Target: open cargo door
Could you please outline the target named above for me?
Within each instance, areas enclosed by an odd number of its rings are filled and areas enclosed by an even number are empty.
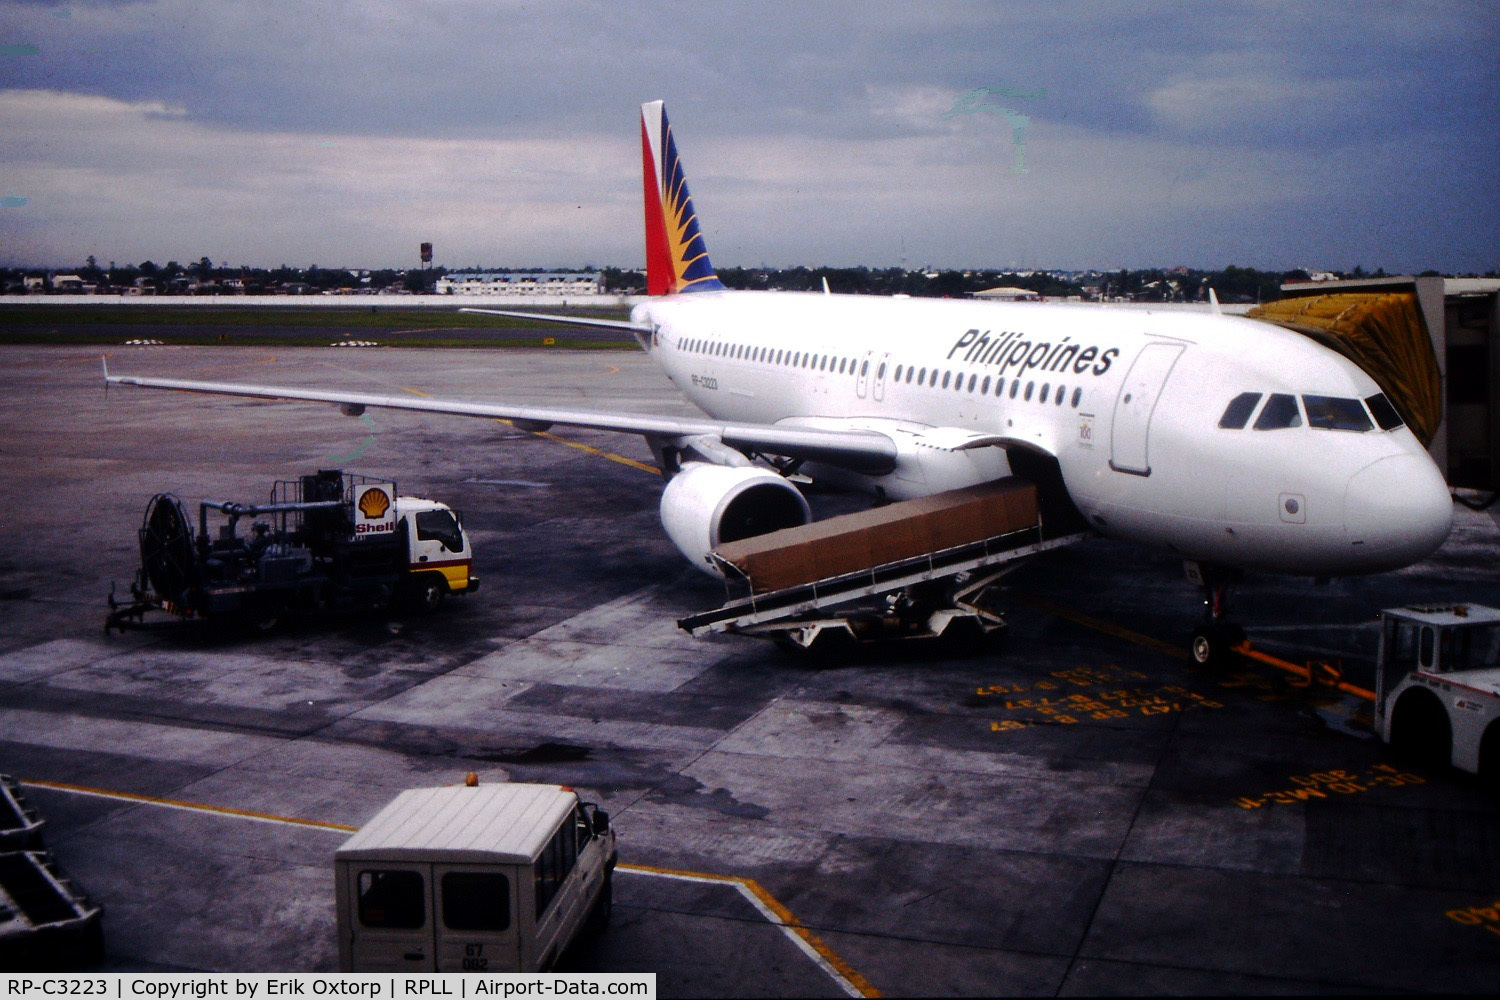
[[[1246,315],[1303,333],[1355,362],[1377,383],[1424,446],[1431,444],[1442,421],[1443,409],[1440,371],[1432,340],[1413,292],[1393,293],[1341,293],[1283,299],[1256,307]]]

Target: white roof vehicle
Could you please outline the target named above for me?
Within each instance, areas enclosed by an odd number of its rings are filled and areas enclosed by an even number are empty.
[[[344,971],[368,972],[467,971],[530,972],[547,970],[586,925],[602,928],[609,918],[616,849],[607,814],[565,786],[518,784],[411,789],[400,794],[335,852],[340,967]]]

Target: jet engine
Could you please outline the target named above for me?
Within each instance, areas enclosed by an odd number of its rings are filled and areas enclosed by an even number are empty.
[[[711,575],[720,575],[707,557],[719,544],[760,535],[779,529],[808,523],[813,519],[807,501],[789,481],[764,468],[720,466],[702,462],[688,462],[668,482],[663,493],[660,510],[662,523],[670,539],[695,567]]]

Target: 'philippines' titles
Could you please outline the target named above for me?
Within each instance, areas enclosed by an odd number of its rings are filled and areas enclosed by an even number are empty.
[[[948,353],[948,359],[967,348],[962,360],[982,364],[998,364],[1000,376],[1013,367],[1019,374],[1035,369],[1050,372],[1070,371],[1076,375],[1091,371],[1096,376],[1104,375],[1120,352],[1116,347],[1101,351],[1097,346],[1068,343],[1072,338],[1065,336],[1058,342],[1035,342],[1025,339],[1020,332],[1006,332],[994,338],[990,331],[970,329],[960,336]]]

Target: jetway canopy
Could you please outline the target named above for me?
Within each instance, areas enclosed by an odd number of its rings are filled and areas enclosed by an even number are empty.
[[[1427,448],[1453,487],[1500,493],[1500,279],[1399,276],[1341,281],[1290,283],[1281,287],[1287,298],[1255,308],[1248,315],[1307,334],[1360,364],[1383,389]]]
[[[1443,417],[1441,372],[1433,344],[1413,292],[1386,293],[1340,293],[1283,299],[1252,309],[1247,315],[1301,332],[1354,361],[1374,379],[1424,446],[1432,444]]]

